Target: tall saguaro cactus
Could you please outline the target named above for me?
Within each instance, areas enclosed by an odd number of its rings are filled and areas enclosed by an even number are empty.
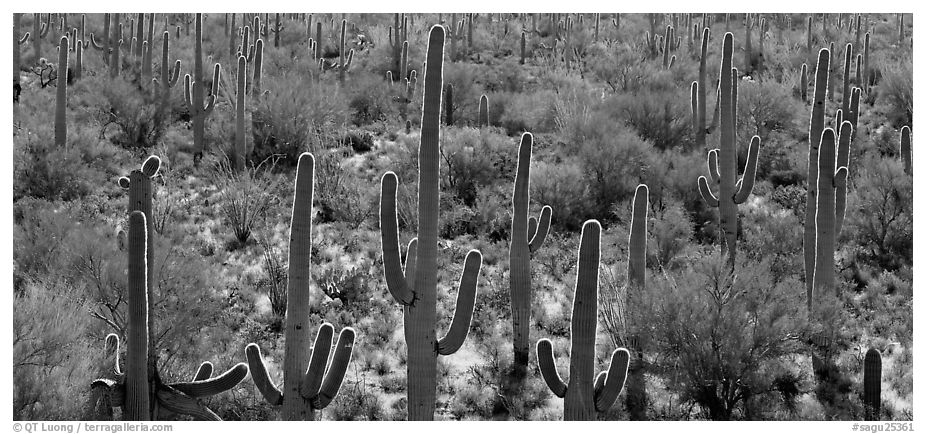
[[[408,353],[408,420],[433,420],[436,396],[436,356],[454,354],[463,344],[467,335],[474,307],[478,277],[481,267],[482,257],[479,251],[471,250],[466,257],[453,318],[447,336],[438,340],[436,336],[436,313],[440,150],[439,138],[445,32],[443,26],[435,25],[430,29],[426,64],[419,152],[418,217],[418,237],[410,242],[404,269],[400,257],[396,196],[398,180],[394,172],[387,172],[382,179],[380,221],[386,282],[391,295],[403,306],[406,344]]]
[[[26,43],[30,36],[29,32],[22,36],[20,34],[21,13],[14,13],[13,28],[13,72],[14,102],[19,102],[19,93],[21,90],[21,50],[20,45]]]
[[[478,125],[480,128],[485,126],[489,126],[489,103],[487,95],[483,94],[480,98],[479,104],[478,119]]]
[[[881,394],[881,377],[882,365],[881,354],[877,349],[871,348],[866,352],[864,361],[863,382],[863,401],[866,421],[875,421],[880,420]]]
[[[185,77],[184,97],[192,119],[195,152],[194,161],[198,164],[205,149],[204,135],[205,129],[205,118],[213,111],[221,72],[220,64],[215,63],[211,92],[204,105],[203,63],[202,38],[202,22],[203,18],[201,13],[196,13],[195,18],[195,48],[193,77],[188,74]]]
[[[180,75],[181,60],[177,58],[172,71],[170,67],[169,54],[169,32],[165,31],[163,34],[162,45],[162,53],[160,69],[161,101],[161,110],[166,110],[169,105],[170,97],[170,89],[178,83]]]
[[[64,148],[67,143],[67,123],[66,119],[67,99],[67,91],[68,85],[67,81],[68,61],[68,36],[62,36],[58,48],[58,77],[56,81],[57,90],[56,97],[55,124],[55,146],[59,148]]]
[[[238,170],[244,170],[246,162],[246,144],[245,131],[246,87],[247,76],[246,65],[246,58],[243,56],[238,56],[237,69],[237,84],[236,103],[235,107],[236,111],[236,124],[235,135],[234,158],[234,167]]]
[[[707,69],[708,47],[710,32],[710,28],[704,28],[703,30],[699,64],[699,77],[697,82],[693,83],[692,87],[693,105],[692,103],[696,143],[701,146],[705,146],[707,129],[706,124],[706,94],[708,85],[707,78]]]
[[[644,184],[639,184],[635,191],[631,215],[631,222],[628,243],[627,277],[628,287],[627,295],[628,299],[640,297],[645,286],[646,264],[646,237],[647,219],[649,204],[649,194],[648,187]],[[640,324],[632,324],[634,330],[629,343],[624,344],[629,346],[631,351],[626,388],[627,392],[627,408],[631,420],[645,420],[648,397],[646,392],[645,373],[645,364],[640,336],[636,333],[642,328]]]
[[[720,76],[720,114],[721,146],[719,150],[711,150],[708,155],[710,180],[719,184],[719,197],[711,191],[707,177],[701,176],[698,180],[699,193],[709,206],[718,207],[720,211],[720,224],[723,229],[724,242],[721,247],[728,253],[728,260],[731,265],[735,264],[737,229],[737,213],[738,205],[744,203],[751,194],[755,179],[758,155],[760,150],[760,138],[754,135],[750,142],[746,165],[743,175],[738,181],[734,181],[737,177],[736,136],[736,77],[732,62],[734,47],[733,33],[726,33],[723,40]]]
[[[355,334],[353,328],[345,327],[339,334],[333,358],[329,366],[328,361],[334,328],[326,322],[319,328],[314,347],[309,347],[310,333],[309,321],[312,236],[312,205],[314,189],[314,155],[304,152],[298,159],[290,234],[289,257],[289,277],[287,285],[287,302],[285,319],[284,377],[281,391],[270,379],[258,345],[252,342],[245,348],[253,379],[260,392],[270,404],[281,407],[282,420],[314,420],[316,411],[327,407],[337,394],[351,359]]]
[[[830,53],[828,49],[824,48],[819,51],[815,76],[814,93],[809,133],[807,193],[805,205],[804,238],[805,287],[808,297],[808,309],[812,310],[812,297],[814,280],[816,231],[815,219],[816,215],[817,196],[818,158],[819,148],[825,122],[825,114],[826,96]]]
[[[532,296],[530,262],[531,256],[542,246],[550,228],[552,209],[549,205],[542,208],[539,221],[533,217],[529,217],[529,205],[530,167],[532,151],[532,133],[523,133],[518,152],[518,162],[513,194],[512,231],[509,254],[509,263],[510,299],[512,319],[514,364],[513,368],[515,380],[523,378],[527,371],[531,344],[529,339],[530,327],[530,312]]]
[[[629,361],[629,352],[621,347],[612,353],[610,365],[607,372],[602,372],[595,378],[595,345],[597,320],[601,225],[595,220],[589,220],[583,224],[578,260],[578,274],[576,279],[575,292],[570,331],[571,345],[570,354],[569,381],[566,385],[557,372],[551,340],[541,339],[537,344],[537,355],[542,377],[555,396],[564,398],[564,421],[595,421],[598,413],[607,411],[613,405],[624,385]]]

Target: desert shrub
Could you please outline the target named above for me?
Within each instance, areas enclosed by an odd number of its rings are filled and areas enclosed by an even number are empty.
[[[555,98],[555,91],[547,89],[539,89],[535,91],[524,93],[509,93],[497,94],[497,98],[490,100],[501,102],[504,107],[504,111],[496,115],[495,125],[505,129],[508,135],[513,135],[528,131],[536,134],[539,133],[552,132],[555,125],[553,121],[553,109],[551,103]]]
[[[853,235],[852,240],[860,257],[872,261],[887,270],[896,270],[903,265],[912,265],[912,179],[903,173],[902,163],[897,159],[872,156],[858,162],[858,176],[850,189],[847,203],[854,205],[847,210],[843,231]]]
[[[349,101],[349,106],[352,112],[351,118],[355,125],[364,125],[385,120],[396,115],[395,103],[393,99],[393,89],[385,83],[382,76],[369,73],[358,72],[352,71],[349,78],[351,84],[347,89]]]
[[[593,77],[609,85],[613,92],[635,92],[641,89],[645,84],[647,75],[642,67],[643,57],[633,51],[629,45],[623,44],[614,44],[609,51],[600,56],[590,56],[587,62],[587,66]]]
[[[771,131],[795,130],[794,117],[798,112],[796,104],[787,89],[771,80],[758,81],[751,79],[742,79],[738,85],[737,104],[737,112],[738,132],[746,140],[753,135],[758,135],[765,139]]]
[[[647,261],[653,269],[672,268],[673,260],[682,253],[687,246],[692,234],[692,225],[681,204],[673,200],[669,200],[663,209],[656,209],[651,213],[652,221],[649,231],[647,254]]]
[[[263,240],[258,240],[263,250],[262,259],[263,274],[257,282],[257,286],[261,291],[266,293],[270,302],[271,312],[278,317],[284,317],[286,312],[287,291],[288,277],[288,267],[284,261],[283,255],[270,243]]]
[[[60,273],[64,271],[55,266],[63,262],[67,257],[66,242],[77,223],[70,213],[60,209],[60,205],[39,199],[26,198],[14,203],[13,249],[14,269],[13,273],[14,283]],[[13,287],[18,291],[22,289],[17,283]]]
[[[52,131],[42,131],[37,134],[32,134],[26,137],[20,136],[15,140],[13,150],[13,196],[15,200],[28,196],[53,200],[72,200],[84,197],[92,192],[95,182],[102,182],[100,174],[96,171],[90,169],[84,162],[84,154],[81,148],[77,146],[60,149],[55,148]]]
[[[237,242],[243,245],[248,241],[256,225],[263,220],[269,210],[279,199],[272,194],[279,182],[278,178],[271,173],[275,161],[266,161],[253,168],[246,168],[238,172],[225,160],[218,160],[213,166],[209,174],[213,183],[221,189],[219,195],[220,207],[225,219],[226,224],[231,228]]]
[[[603,111],[609,114],[609,123],[613,123],[615,119],[623,120],[628,125],[633,128],[640,137],[649,142],[656,148],[662,150],[678,147],[686,150],[690,145],[690,104],[678,89],[674,88],[663,91],[646,90],[635,93],[622,93],[613,95],[605,101]]]
[[[913,75],[911,58],[906,56],[904,60],[899,60],[895,63],[885,63],[882,67],[884,71],[879,91],[891,110],[887,114],[888,121],[897,129],[905,125],[913,127]]]
[[[336,142],[336,130],[348,120],[350,111],[347,99],[342,92],[323,87],[308,77],[298,75],[294,72],[285,72],[278,79],[262,82],[262,88],[269,92],[260,96],[259,101],[249,101],[253,108],[251,115],[254,146],[252,156],[255,161],[262,161],[272,155],[283,155],[287,164],[296,164],[300,153],[326,147]]]
[[[74,102],[79,105],[85,105],[92,113],[101,130],[100,136],[104,136],[112,127],[115,131],[110,137],[113,143],[123,147],[150,147],[158,144],[166,129],[168,111],[162,109],[161,101],[158,94],[153,93],[147,88],[127,80],[124,75],[115,79],[92,77],[79,82],[78,87],[74,89],[74,94],[85,96],[85,100],[79,97]]]
[[[480,96],[485,92],[483,86],[479,83],[480,71],[477,70],[476,65],[462,62],[453,62],[444,64],[444,86],[451,84],[453,88],[454,125],[460,125],[475,124],[477,120]]]
[[[495,134],[487,130],[480,130],[469,128],[445,128],[441,145],[442,162],[446,169],[441,171],[442,179],[442,189],[450,192],[468,206],[474,206],[479,190],[491,185],[501,179],[511,179],[516,165],[514,147],[509,138]]]
[[[770,277],[767,263],[755,263],[737,267],[737,272],[731,276],[724,256],[715,251],[704,256],[680,275],[648,281],[643,297],[628,310],[635,323],[644,320],[652,327],[651,344],[662,357],[658,359],[655,369],[673,374],[666,377],[668,389],[677,391],[682,399],[698,405],[709,419],[726,420],[734,418],[761,418],[763,414],[754,414],[750,403],[766,394],[778,394],[772,385],[776,379],[791,375],[791,358],[804,349],[797,338],[803,330],[804,287],[794,280],[775,281]]]
[[[531,198],[537,202],[552,206],[555,216],[552,221],[554,226],[570,231],[575,231],[579,229],[584,221],[595,215],[590,205],[591,198],[590,186],[583,180],[587,175],[580,164],[573,160],[568,160],[558,163],[547,163],[540,161],[532,163],[531,178]]]
[[[320,152],[316,160],[316,181],[315,195],[318,212],[317,221],[321,223],[328,222],[343,222],[355,229],[359,227],[376,212],[379,198],[379,189],[372,189],[368,187],[367,181],[349,169],[341,166],[341,160],[346,156],[340,151],[334,150],[330,152]]]
[[[356,420],[377,421],[386,420],[386,413],[384,409],[384,403],[380,393],[376,392],[367,382],[365,375],[359,375],[357,379],[346,379],[342,384],[337,396],[332,403],[327,412],[333,420],[345,421]]]

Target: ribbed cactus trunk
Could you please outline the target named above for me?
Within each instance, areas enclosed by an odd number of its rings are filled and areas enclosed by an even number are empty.
[[[68,36],[62,36],[58,48],[58,66],[59,70],[56,82],[57,89],[56,98],[55,121],[55,144],[56,148],[65,148],[67,145],[67,122],[66,118],[67,100],[67,90],[68,86],[67,82],[68,60]]]
[[[217,62],[214,69],[211,93],[204,106],[203,61],[202,38],[202,14],[197,13],[195,17],[195,40],[193,76],[185,75],[184,91],[186,103],[192,120],[195,153],[194,154],[194,165],[198,165],[205,150],[204,134],[205,130],[205,118],[214,108],[220,75],[220,66]]]
[[[706,142],[706,99],[707,89],[710,84],[707,77],[707,69],[708,47],[710,32],[710,28],[704,28],[703,30],[699,64],[699,76],[698,80],[696,106],[697,111],[696,117],[697,121],[696,132],[696,143],[700,146],[705,146]]]
[[[454,117],[453,94],[453,85],[448,83],[446,87],[445,98],[445,109],[446,113],[445,118],[445,122],[447,126],[452,126],[454,123]]]
[[[109,42],[111,53],[109,59],[110,77],[114,78],[118,76],[121,70],[121,63],[120,54],[123,43],[122,38],[121,18],[119,13],[111,14],[112,21],[110,25],[111,36],[109,38]],[[107,53],[104,52],[105,57]]]
[[[150,396],[148,372],[148,307],[146,270],[147,266],[146,253],[147,249],[146,222],[146,215],[140,211],[133,211],[129,217],[127,297],[128,312],[127,319],[127,351],[125,375],[125,388],[124,419],[131,421],[150,421]]]
[[[882,365],[881,354],[877,349],[871,348],[866,353],[864,361],[863,384],[863,394],[864,416],[866,421],[876,421],[880,420],[881,397],[881,381]]]
[[[338,75],[338,79],[339,83],[343,85],[345,77],[346,67],[346,60],[347,58],[345,41],[346,37],[346,20],[342,20],[341,24],[339,42],[339,56]]]
[[[807,102],[807,63],[803,63],[801,66],[801,101]]]
[[[168,108],[170,103],[170,89],[179,81],[180,75],[181,61],[177,59],[172,72],[170,67],[169,52],[169,32],[164,31],[162,41],[162,52],[160,69],[161,99],[161,104],[160,109],[162,112]]]
[[[245,116],[246,100],[246,78],[247,74],[246,67],[246,60],[244,56],[239,56],[237,64],[237,77],[236,110],[235,149],[234,153],[235,157],[235,168],[239,170],[244,170],[246,162]]]
[[[436,393],[436,356],[453,354],[461,347],[467,335],[475,301],[477,280],[481,264],[481,253],[472,249],[466,257],[453,319],[449,330],[444,338],[437,340],[435,331],[436,321],[437,264],[440,148],[439,136],[442,87],[443,52],[445,36],[444,27],[437,25],[430,30],[424,81],[424,89],[419,154],[418,215],[418,237],[410,243],[404,271],[399,255],[396,201],[397,178],[393,172],[386,172],[382,180],[380,219],[385,276],[389,291],[404,308],[404,326],[407,349],[408,383],[408,420],[432,420],[434,416]]]
[[[850,80],[851,68],[851,62],[853,59],[853,47],[851,43],[847,43],[845,48],[844,59],[843,81],[842,96],[842,101],[841,108],[844,115],[848,115],[851,101],[851,84]]]
[[[628,243],[628,269],[627,273],[628,289],[628,299],[641,296],[645,286],[646,262],[646,241],[647,219],[649,203],[648,198],[648,187],[642,184],[637,187],[634,196],[631,217],[631,225]],[[630,359],[626,382],[627,396],[626,401],[629,414],[631,420],[647,420],[648,399],[646,391],[645,374],[646,367],[642,349],[639,344],[641,340],[639,335],[633,334],[628,344]],[[633,324],[635,333],[642,330],[642,324]]]
[[[479,107],[478,117],[478,121],[477,125],[480,127],[489,126],[489,108],[487,95],[483,94],[480,98]]]
[[[520,58],[519,62],[520,66],[525,64],[526,50],[526,34],[522,31],[520,38]]]
[[[568,384],[564,384],[557,372],[551,342],[546,339],[538,340],[537,349],[538,360],[543,378],[554,394],[564,399],[564,421],[595,421],[599,412],[606,412],[613,404],[623,387],[626,378],[629,354],[624,348],[613,351],[609,369],[595,377],[595,343],[597,324],[598,284],[600,255],[600,242],[601,226],[596,220],[588,220],[583,226],[579,248],[578,267],[570,330],[570,363]]]
[[[804,241],[805,284],[807,295],[808,309],[812,311],[813,290],[814,278],[815,244],[817,235],[815,223],[817,199],[818,153],[824,127],[827,83],[830,54],[829,50],[824,48],[819,51],[815,76],[814,94],[809,134],[808,149],[807,189],[805,207],[804,234]]]
[[[912,156],[911,145],[910,128],[907,126],[902,126],[901,131],[900,153],[904,168],[905,174],[912,175]]]
[[[518,161],[513,196],[513,208],[509,257],[509,266],[510,300],[512,320],[514,365],[512,378],[518,382],[526,375],[531,345],[530,338],[530,319],[532,295],[530,261],[533,252],[540,248],[549,230],[552,210],[548,205],[542,208],[539,225],[533,217],[529,217],[529,204],[530,168],[532,149],[532,134],[523,133],[518,152]]]

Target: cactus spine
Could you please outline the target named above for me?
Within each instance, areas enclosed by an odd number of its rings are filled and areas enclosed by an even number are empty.
[[[871,347],[866,353],[864,361],[864,365],[863,380],[864,384],[863,389],[863,400],[866,421],[875,421],[880,420],[881,394],[881,378],[882,364],[880,351]]]
[[[530,350],[530,312],[532,296],[530,262],[531,256],[542,246],[550,227],[552,208],[546,205],[541,210],[539,222],[533,217],[529,217],[529,204],[530,166],[532,151],[532,134],[524,133],[521,138],[518,154],[518,160],[513,195],[512,231],[509,254],[510,297],[513,335],[514,377],[519,380],[526,375]]]
[[[828,71],[829,67],[830,53],[828,49],[824,48],[819,51],[815,76],[814,94],[809,134],[808,163],[808,178],[805,213],[804,232],[805,285],[808,296],[808,309],[812,311],[812,298],[814,279],[815,244],[817,236],[815,222],[817,199],[818,155],[821,137],[823,133],[825,112]]]
[[[707,177],[701,176],[698,180],[699,193],[709,206],[718,207],[720,211],[720,223],[724,233],[724,242],[721,248],[728,253],[729,264],[735,264],[737,225],[737,205],[744,203],[751,193],[754,184],[760,147],[760,138],[754,135],[750,142],[746,165],[743,175],[738,181],[734,181],[737,176],[736,139],[736,69],[731,66],[734,48],[733,33],[726,33],[723,42],[720,76],[720,114],[721,146],[719,150],[712,150],[708,153],[717,153],[715,157],[709,156],[709,160],[716,159],[718,165],[709,168],[708,172],[712,182],[719,183],[719,198],[711,191]]]
[[[203,66],[202,37],[202,14],[198,12],[195,16],[195,47],[193,76],[185,75],[185,100],[192,119],[195,152],[194,161],[197,165],[200,160],[205,149],[204,135],[205,127],[205,118],[213,111],[216,98],[221,68],[219,64],[215,63],[211,93],[204,104]]]
[[[488,98],[484,93],[480,98],[479,106],[478,119],[478,126],[481,127],[485,126],[489,126],[489,113]]]
[[[67,123],[66,119],[67,99],[67,89],[68,85],[67,81],[68,61],[68,36],[62,36],[58,48],[58,77],[56,81],[57,90],[56,95],[55,126],[55,146],[59,148],[64,148],[67,143]]]
[[[904,125],[901,129],[901,135],[900,152],[902,161],[904,165],[904,172],[908,175],[912,175],[912,156],[911,145],[910,128]]]
[[[312,204],[314,189],[314,155],[304,152],[298,159],[291,226],[289,252],[289,278],[287,286],[287,301],[285,324],[284,377],[281,391],[270,379],[258,345],[252,342],[245,348],[253,379],[261,393],[270,404],[281,406],[281,416],[283,420],[314,420],[316,411],[327,407],[337,394],[351,358],[355,334],[352,328],[346,327],[340,332],[330,367],[328,361],[334,329],[329,323],[321,324],[313,347],[309,346],[310,333],[308,321],[309,317],[312,237]]]
[[[571,342],[569,376],[569,384],[565,384],[557,372],[551,340],[542,339],[537,342],[537,355],[542,377],[555,396],[564,398],[564,421],[596,420],[597,413],[607,411],[613,404],[623,387],[626,378],[629,359],[628,350],[621,348],[613,351],[608,371],[594,377],[595,363],[595,343],[597,324],[598,287],[601,226],[596,220],[588,220],[583,226],[579,250],[578,265],[570,332]]]
[[[403,270],[400,258],[396,202],[397,176],[389,171],[382,178],[380,218],[385,276],[389,291],[404,308],[405,338],[408,350],[408,420],[432,420],[434,416],[436,392],[436,356],[453,354],[461,347],[467,335],[475,301],[478,275],[481,268],[482,256],[476,249],[467,254],[452,323],[446,336],[438,340],[435,333],[436,319],[440,147],[439,138],[443,59],[445,32],[443,26],[435,25],[430,29],[426,63],[419,154],[419,170],[418,237],[409,244],[409,253]]]

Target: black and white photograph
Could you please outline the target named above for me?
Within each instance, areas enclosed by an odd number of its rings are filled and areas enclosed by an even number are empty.
[[[913,6],[809,4],[791,14],[774,5],[661,5],[658,12],[621,12],[621,3],[584,4],[558,12],[547,5],[422,4],[336,5],[211,3],[180,6],[75,3],[12,5],[12,140],[5,169],[11,176],[10,286],[7,316],[11,324],[11,432],[156,431],[213,432],[259,428],[241,421],[300,421],[281,428],[304,433],[306,421],[438,421],[449,430],[458,421],[600,421],[593,429],[676,432],[687,426],[652,423],[674,421],[801,422],[787,431],[865,432],[914,431],[913,280]],[[493,432],[548,425],[459,425]],[[710,424],[697,429],[741,432],[757,425]],[[328,429],[369,430],[381,426],[340,424]],[[439,427],[403,425],[419,432]]]

